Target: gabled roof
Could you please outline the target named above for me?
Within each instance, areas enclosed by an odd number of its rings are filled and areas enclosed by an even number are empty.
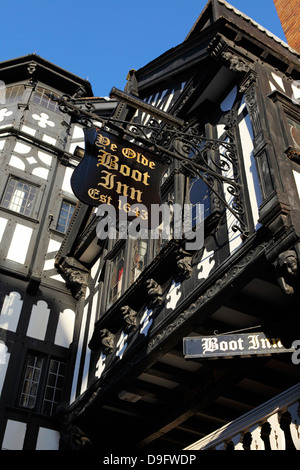
[[[192,38],[197,35],[207,27],[221,18],[224,18],[230,22],[232,22],[237,25],[242,21],[246,24],[250,25],[247,32],[251,34],[251,30],[254,35],[257,35],[258,39],[263,38],[265,36],[297,56],[300,57],[299,52],[292,48],[285,42],[266,29],[251,18],[240,11],[224,0],[209,0],[204,9],[198,18],[193,27],[185,39],[185,41]]]

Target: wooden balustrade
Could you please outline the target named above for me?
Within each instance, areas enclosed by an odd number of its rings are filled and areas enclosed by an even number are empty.
[[[300,383],[237,419],[224,426],[198,441],[185,448],[185,450],[300,450]]]

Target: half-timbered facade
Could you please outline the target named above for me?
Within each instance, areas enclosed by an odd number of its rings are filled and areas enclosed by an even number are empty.
[[[131,71],[125,93],[113,89],[111,95],[120,101],[110,121],[101,123],[109,131],[119,133],[160,155],[166,166],[161,186],[162,200],[170,205],[188,203],[202,205],[204,222],[204,242],[200,249],[187,248],[184,239],[164,238],[99,240],[97,233],[98,216],[92,215],[84,230],[69,232],[71,238],[59,252],[56,265],[62,272],[72,260],[91,271],[81,299],[83,313],[72,385],[71,404],[67,409],[62,429],[62,446],[74,448],[87,444],[102,451],[108,448],[161,451],[182,449],[239,418],[251,410],[259,415],[258,424],[251,428],[256,419],[250,417],[243,428],[236,429],[234,440],[229,432],[222,447],[237,445],[242,448],[274,447],[274,435],[286,432],[280,446],[299,446],[299,439],[280,428],[280,416],[267,412],[261,420],[261,406],[298,384],[300,371],[292,344],[299,337],[299,322],[297,317],[299,254],[299,105],[298,101],[299,53],[222,0],[209,2],[183,43],[165,53],[138,71]],[[283,346],[291,351],[266,354],[261,350],[254,356],[215,360],[186,358],[183,349],[183,338],[225,335],[231,331],[253,333],[253,341],[261,330],[276,348]],[[296,391],[291,402],[279,408],[281,416],[288,416],[294,427],[299,425]],[[273,416],[272,431],[258,438],[263,422],[268,423],[269,415]],[[87,208],[78,206],[77,217],[82,219]],[[154,109],[165,112],[175,119],[171,122]]]
[[[95,108],[87,90],[81,99],[57,98],[62,120],[73,122],[66,151],[79,162],[84,153],[83,129],[95,126],[153,153],[166,166],[161,183],[161,200],[172,208],[188,204],[202,208],[203,243],[197,246],[189,239],[174,236],[174,230],[145,238],[99,237],[99,216],[95,208],[78,202],[64,238],[44,252],[49,269],[47,280],[33,269],[38,250],[32,252],[26,280],[14,275],[14,296],[10,297],[11,290],[5,293],[3,319],[10,301],[21,310],[25,296],[33,295],[34,303],[23,318],[22,334],[1,326],[6,371],[5,382],[15,380],[7,373],[11,363],[9,344],[19,338],[20,349],[39,350],[51,361],[50,349],[56,352],[55,359],[68,364],[66,388],[55,417],[54,437],[60,449],[125,450],[159,452],[219,448],[254,449],[299,448],[299,321],[298,317],[300,244],[299,91],[300,70],[298,53],[223,0],[210,0],[184,41],[137,71],[130,71],[125,92],[112,88],[111,101],[102,100]],[[28,418],[21,419],[16,392],[7,398],[3,449],[17,422],[24,435]],[[224,352],[223,357],[187,357],[183,345],[187,338],[206,341],[206,350]],[[65,310],[73,314],[74,334],[67,344],[60,344],[59,322]],[[35,331],[34,317],[39,312],[39,318],[56,315],[50,327],[32,337],[25,332]],[[47,227],[45,211],[39,242],[47,246],[58,234]],[[251,335],[251,346],[258,354],[236,355],[237,348],[244,350],[241,334]],[[39,416],[31,435],[39,436],[50,431]],[[57,281],[59,275],[66,283],[52,285],[51,298],[36,295]],[[27,155],[14,149],[12,156],[29,164]],[[47,119],[36,111],[45,124],[55,119],[47,112]],[[17,288],[18,282],[27,283],[23,291]],[[53,202],[53,224],[58,204]],[[5,106],[3,116],[8,119],[9,107]],[[13,209],[4,206],[2,217]],[[57,199],[49,193],[49,201]]]
[[[55,415],[57,405],[69,396],[67,380],[73,373],[69,365],[71,350],[75,335],[76,298],[71,295],[64,280],[54,266],[55,257],[62,243],[77,202],[70,185],[70,177],[79,160],[74,151],[81,137],[70,116],[61,112],[58,105],[51,98],[65,94],[82,101],[86,95],[92,97],[92,91],[89,83],[33,54],[28,56],[1,63],[0,146],[1,169],[0,188],[0,343],[1,351],[0,374],[1,411],[0,436],[2,449],[59,449],[59,432]],[[97,99],[99,108],[108,102],[104,99]]]

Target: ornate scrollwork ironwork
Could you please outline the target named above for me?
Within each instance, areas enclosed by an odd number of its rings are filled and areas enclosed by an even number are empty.
[[[116,131],[140,144],[145,146],[160,157],[165,164],[169,165],[173,159],[181,162],[180,171],[187,176],[200,177],[215,196],[219,204],[233,215],[236,221],[231,227],[234,232],[239,231],[244,237],[248,236],[249,232],[245,218],[245,212],[242,199],[242,188],[239,164],[234,136],[235,116],[230,112],[228,113],[224,140],[213,139],[207,138],[199,133],[197,128],[184,124],[181,128],[168,122],[164,122],[164,118],[151,116],[151,106],[145,104],[145,113],[150,117],[143,122],[135,118],[128,121],[113,117],[105,118],[97,115],[94,111],[94,105],[88,101],[78,105],[75,99],[66,95],[57,98],[52,95],[51,99],[58,101],[60,111],[72,115],[76,122],[86,127],[98,126],[103,129]]]

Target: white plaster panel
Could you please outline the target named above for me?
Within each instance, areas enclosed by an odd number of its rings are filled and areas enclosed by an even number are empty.
[[[282,78],[278,75],[272,72],[271,73],[272,77],[278,86],[284,91],[285,91],[284,83],[283,82]]]
[[[7,108],[3,108],[1,109],[0,110],[0,122],[4,121],[5,118],[10,116],[14,113],[12,111],[8,111],[8,109]]]
[[[74,125],[73,133],[72,138],[75,139],[84,139],[84,135],[83,128],[77,125]]]
[[[4,437],[2,445],[2,449],[11,450],[22,450],[23,448],[27,425],[21,422],[13,420],[8,420],[6,426]]]
[[[64,347],[68,348],[73,339],[74,326],[75,322],[75,312],[70,309],[65,309],[62,313],[60,311],[58,324],[55,337],[55,344]]]
[[[62,186],[62,190],[63,190],[71,194],[73,194],[73,192],[71,186],[71,178],[73,171],[73,169],[68,167],[66,167]]]
[[[25,263],[27,253],[32,233],[32,228],[19,224],[17,224],[14,231],[11,242],[8,252],[7,259],[14,261],[21,264]]]
[[[32,147],[20,142],[17,142],[14,148],[14,151],[18,153],[25,154],[29,153],[31,151]]]
[[[25,162],[20,158],[13,155],[12,155],[9,162],[9,165],[14,167],[23,171],[25,171]]]
[[[49,172],[49,170],[41,167],[37,167],[32,170],[32,175],[34,175],[44,179],[47,180]]]
[[[52,145],[55,145],[56,143],[56,139],[47,135],[48,134],[44,134],[42,138],[42,140]]]
[[[292,92],[292,98],[293,102],[299,105],[300,103],[300,81],[296,80],[298,81],[294,81],[291,86]]]
[[[249,194],[252,213],[254,225],[257,230],[260,226],[259,222],[258,224],[259,214],[258,210],[261,204],[262,200],[256,165],[253,153],[253,137],[249,114],[240,122],[239,127],[241,140],[241,144],[243,152],[243,156],[245,172],[247,181],[247,185]]]
[[[80,329],[80,333],[79,337],[78,344],[76,359],[73,375],[72,389],[71,391],[70,402],[72,403],[76,398],[76,392],[78,380],[79,368],[83,351],[83,345],[85,332],[86,330],[87,316],[89,308],[89,303],[87,303],[84,308],[83,313]]]
[[[34,136],[36,133],[36,129],[30,127],[25,125],[24,124],[21,128],[22,131],[30,135]]]
[[[214,251],[210,251],[208,252],[205,248],[204,250],[201,261],[198,263],[197,267],[199,271],[198,275],[198,279],[206,279],[209,275],[215,265],[215,260],[213,259],[214,253]]]
[[[15,332],[17,328],[18,323],[23,302],[21,299],[21,295],[17,292],[12,292],[8,295],[6,295],[3,304],[0,315],[0,328],[6,329]]]
[[[42,128],[46,128],[47,126],[51,127],[55,127],[55,123],[52,121],[50,119],[48,114],[41,112],[40,115],[34,114],[32,116],[37,122],[38,125]]]
[[[91,316],[89,324],[89,329],[88,336],[89,340],[92,336],[96,319],[97,310],[98,304],[98,290],[93,296],[91,312]],[[87,389],[88,385],[88,375],[90,362],[91,352],[90,354],[90,349],[86,348],[85,356],[85,360],[83,374],[81,388],[81,393],[82,393]]]
[[[37,443],[36,446],[36,450],[58,450],[59,448],[59,442],[60,436],[59,432],[54,430],[42,427],[40,427],[38,433]]]
[[[58,252],[60,248],[61,244],[62,243],[53,239],[50,239],[48,247],[47,253],[54,252]]]
[[[44,152],[40,151],[38,151],[38,156],[41,161],[45,164],[49,166],[51,165],[52,161],[52,156]]]
[[[0,341],[0,396],[1,396],[3,385],[5,378],[8,365],[10,357],[10,353],[8,353],[8,350],[4,342]]]
[[[8,220],[7,219],[0,217],[0,241],[1,243],[2,239]]]
[[[296,172],[298,171],[293,170],[293,174],[295,181],[296,185],[299,198],[300,198],[300,173]]]
[[[181,284],[182,283],[178,282],[177,283],[173,280],[170,288],[166,296],[167,301],[168,301],[165,308],[174,310],[182,294],[180,291]]]
[[[27,336],[35,338],[40,340],[44,340],[49,319],[50,311],[46,302],[41,300],[42,301],[38,301],[36,305],[33,305],[32,309],[29,323],[27,331]]]

